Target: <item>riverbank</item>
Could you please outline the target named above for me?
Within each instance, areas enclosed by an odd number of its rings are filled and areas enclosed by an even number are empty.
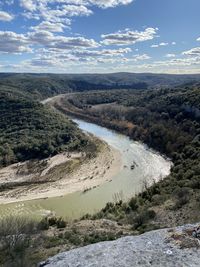
[[[96,157],[89,159],[85,157],[84,153],[63,153],[55,156],[44,161],[38,161],[31,165],[31,169],[27,167],[30,166],[30,161],[22,164],[14,164],[0,170],[0,185],[9,185],[5,189],[0,192],[0,204],[5,204],[15,202],[62,196],[79,191],[85,192],[102,184],[111,180],[113,176],[119,172],[122,167],[121,157],[120,152],[112,147],[108,146],[105,142],[101,141],[101,148]]]
[[[82,156],[71,161],[53,167],[48,171],[41,171],[51,175],[44,180],[45,175],[39,179],[40,183],[34,184],[21,183],[17,190],[7,190],[10,194],[6,194],[6,189],[2,191],[2,199],[10,204],[4,205],[0,205],[0,213],[2,216],[11,214],[30,214],[30,216],[42,216],[46,214],[55,214],[64,218],[77,219],[83,216],[87,213],[92,214],[96,213],[105,207],[108,202],[115,202],[120,200],[127,201],[132,197],[144,191],[145,187],[149,187],[156,182],[161,180],[170,175],[171,161],[167,160],[154,151],[147,149],[144,144],[132,141],[129,137],[125,136],[101,126],[81,120],[73,119],[80,129],[86,133],[90,133],[96,139],[93,143],[97,144],[101,139],[104,145],[108,144],[115,152],[110,153],[107,149],[102,152],[97,155],[102,155],[102,159],[95,162],[95,158],[87,157],[87,161],[82,154]],[[63,173],[69,173],[68,178],[63,180]],[[88,151],[89,155],[93,151],[92,146]],[[88,161],[91,162],[92,168],[89,167]],[[79,163],[84,166],[79,169]],[[14,203],[18,201],[25,201],[22,203]],[[117,150],[119,157],[114,154]],[[115,164],[112,157],[116,158]],[[74,170],[74,176],[70,170]],[[53,100],[60,97],[56,96]],[[108,163],[113,166],[107,166]]]

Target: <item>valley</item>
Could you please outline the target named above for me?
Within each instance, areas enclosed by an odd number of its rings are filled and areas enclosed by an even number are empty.
[[[195,82],[189,85],[183,85],[171,88],[128,89],[86,90],[60,90],[60,94],[43,92],[43,97],[39,94],[16,86],[14,90],[10,83],[0,87],[1,136],[0,159],[0,212],[3,228],[7,224],[16,225],[17,232],[24,232],[28,225],[34,224],[34,232],[30,231],[30,235],[26,232],[25,237],[30,239],[35,257],[30,259],[30,267],[35,262],[43,260],[59,251],[63,251],[95,242],[114,239],[128,235],[135,235],[158,228],[171,227],[185,223],[194,223],[199,221],[199,108],[199,83]],[[41,256],[33,240],[36,240],[43,252]],[[25,250],[28,254],[31,248],[27,246]]]

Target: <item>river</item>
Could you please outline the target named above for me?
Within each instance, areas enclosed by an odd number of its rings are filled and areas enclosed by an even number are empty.
[[[152,183],[153,181],[157,181],[169,175],[172,163],[154,151],[149,149],[145,145],[131,140],[125,136],[97,125],[80,120],[75,119],[74,121],[78,124],[80,129],[91,133],[107,142],[111,146],[120,151],[122,159],[122,167],[118,174],[113,177],[111,181],[103,184],[98,187],[84,193],[80,192],[73,193],[62,197],[56,197],[44,199],[40,199],[21,202],[8,204],[4,204],[0,205],[0,215],[5,216],[10,214],[34,216],[39,216],[54,213],[58,216],[61,216],[65,218],[73,219],[78,218],[87,213],[93,213],[104,207],[107,202],[121,199],[126,200],[141,191],[144,187],[145,182]],[[131,171],[131,165],[136,166]]]

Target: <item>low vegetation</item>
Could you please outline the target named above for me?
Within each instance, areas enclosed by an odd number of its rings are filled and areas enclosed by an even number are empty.
[[[116,225],[111,222],[101,221],[95,221],[95,225],[93,221],[81,222],[66,222],[63,218],[51,217],[46,217],[38,222],[33,219],[25,217],[14,217],[10,216],[0,220],[0,266],[11,267],[31,267],[38,266],[38,263],[57,253],[86,245],[103,241],[113,240],[120,237],[131,233],[131,229]]]

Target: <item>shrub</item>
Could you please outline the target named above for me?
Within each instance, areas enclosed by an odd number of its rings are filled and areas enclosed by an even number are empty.
[[[156,214],[154,210],[145,210],[141,212],[138,215],[133,218],[133,220],[134,228],[136,229],[142,226],[149,220],[151,220],[155,218]]]
[[[49,217],[48,220],[49,226],[53,226],[57,224],[57,220],[58,220],[54,215],[53,217]]]
[[[164,196],[161,196],[160,194],[156,194],[152,196],[152,203],[155,205],[160,205],[164,200]]]
[[[39,222],[38,227],[39,230],[48,230],[49,228],[49,222],[47,217],[44,218]]]
[[[26,252],[30,244],[31,239],[31,235],[36,232],[37,229],[36,224],[32,219],[30,219],[23,217],[19,217],[9,216],[11,217],[7,217],[0,220],[0,236],[1,250],[4,251],[4,255],[3,260],[9,262],[9,266],[26,266],[26,262],[27,258]]]
[[[138,206],[136,198],[132,197],[134,198],[131,198],[130,202],[129,200],[129,205],[133,211],[137,210],[138,208]]]
[[[58,218],[56,222],[57,228],[65,228],[66,227],[66,223],[61,216],[60,218]]]
[[[190,193],[188,188],[184,188],[184,187],[182,188],[178,188],[173,191],[173,195],[175,199],[175,208],[181,208],[181,207],[189,202],[189,199]]]

